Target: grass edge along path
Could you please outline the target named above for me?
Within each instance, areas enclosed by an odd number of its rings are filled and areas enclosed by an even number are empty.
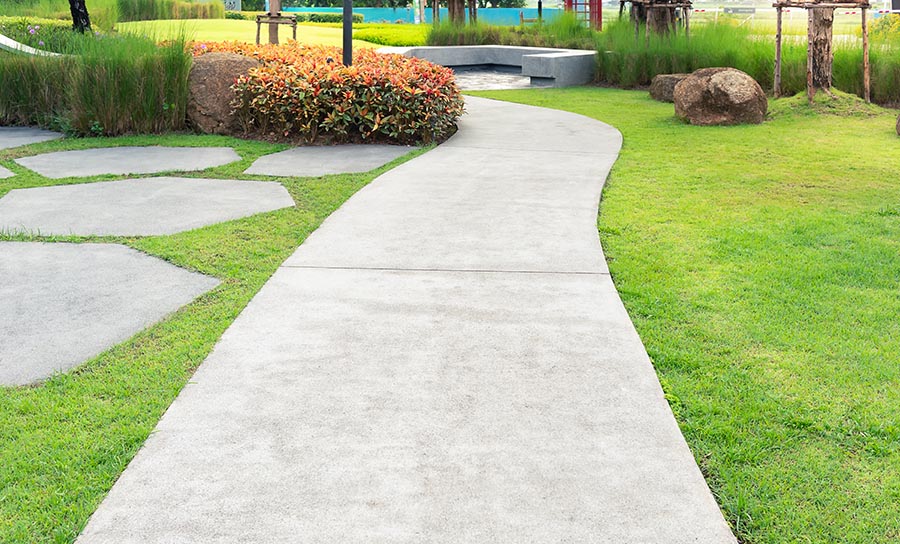
[[[615,284],[647,348],[676,417],[729,522],[743,543],[831,542],[874,544],[900,541],[900,329],[900,143],[894,130],[896,112],[862,105],[854,99],[816,105],[821,114],[813,114],[800,96],[771,102],[772,118],[760,126],[692,127],[674,119],[672,105],[651,101],[645,92],[583,87],[566,89],[480,92],[470,94],[576,112],[610,123],[624,134],[624,146],[603,193],[598,221],[599,232]]]
[[[188,379],[214,346],[216,341],[287,256],[329,215],[347,199],[381,173],[425,151],[414,152],[372,172],[307,178],[271,178],[241,174],[259,156],[287,148],[283,145],[213,136],[166,135],[162,136],[58,140],[0,152],[0,163],[19,175],[0,182],[0,196],[14,188],[92,182],[141,176],[102,176],[49,180],[19,167],[11,159],[40,152],[125,145],[233,146],[242,158],[241,162],[180,176],[281,181],[294,199],[297,206],[168,236],[136,237],[45,237],[0,233],[0,241],[18,240],[121,243],[184,268],[218,277],[223,284],[166,318],[71,371],[30,387],[0,387],[0,512],[0,543],[72,542]]]

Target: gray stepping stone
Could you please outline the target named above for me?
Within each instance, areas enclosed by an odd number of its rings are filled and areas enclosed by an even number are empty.
[[[414,147],[387,145],[341,145],[331,146],[299,147],[259,158],[246,170],[245,174],[298,177],[319,176],[333,174],[367,172],[383,165],[412,151]]]
[[[0,179],[4,179],[12,177],[16,174],[15,173],[1,166],[0,167]]]
[[[224,180],[161,177],[72,185],[12,190],[0,200],[0,230],[47,235],[158,235],[175,233],[294,205],[294,200],[279,183],[239,180]]]
[[[12,148],[60,138],[64,135],[58,133],[31,127],[0,127],[0,149]]]
[[[83,177],[107,174],[114,175],[147,174],[174,171],[196,171],[223,165],[240,160],[239,156],[233,149],[225,147],[204,147],[200,148],[147,146],[149,147],[126,147],[104,148],[56,152],[17,159],[17,163],[46,177],[56,179],[71,177]]]
[[[217,279],[187,271],[124,246],[112,244],[60,244],[0,242],[0,339],[0,385],[22,385],[46,378],[54,373],[72,368],[125,340],[219,284]]]

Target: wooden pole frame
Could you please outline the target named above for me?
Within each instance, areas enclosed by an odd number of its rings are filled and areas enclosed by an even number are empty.
[[[848,2],[835,1],[795,0],[778,0],[772,4],[777,10],[776,49],[774,92],[776,98],[781,96],[782,40],[783,42],[782,14],[783,8],[795,8],[807,10],[808,20],[807,51],[807,92],[809,103],[813,102],[816,91],[812,83],[812,27],[813,13],[816,8],[847,9],[860,9],[862,14],[861,24],[862,32],[863,58],[863,94],[867,103],[871,101],[871,83],[870,42],[868,32],[868,11],[871,7],[869,0],[863,0]]]
[[[782,57],[783,7],[776,7],[777,13],[776,36],[775,65],[774,84],[773,94],[775,98],[781,98],[782,67]]]
[[[870,69],[869,46],[869,42],[867,16],[867,10],[864,6],[861,10],[862,12],[862,22],[863,60],[864,95],[865,103],[871,103],[871,82]]]
[[[807,58],[807,90],[808,102],[812,105],[815,95],[815,90],[813,86],[813,69],[812,71],[813,57],[812,45],[813,39],[813,10],[809,9],[807,10],[808,20],[808,35]]]

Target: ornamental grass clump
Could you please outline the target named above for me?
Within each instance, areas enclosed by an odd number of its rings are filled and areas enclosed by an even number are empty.
[[[41,57],[4,53],[0,57],[0,125],[37,125],[77,135],[109,135],[158,133],[184,129],[187,101],[187,80],[192,61],[185,40],[181,39],[159,46],[150,39],[126,35],[114,36],[82,35],[69,31],[70,38],[58,57]]]
[[[204,43],[193,46],[195,56],[209,52],[231,52],[258,58],[262,64],[237,80],[234,86],[236,115],[246,132],[287,140],[342,142],[347,141],[388,141],[409,144],[428,143],[445,139],[455,131],[455,122],[463,112],[463,100],[456,86],[452,70],[423,60],[365,50],[355,51],[352,67],[340,64],[341,50],[335,47],[315,46],[307,47],[292,43],[280,46],[231,43]]]

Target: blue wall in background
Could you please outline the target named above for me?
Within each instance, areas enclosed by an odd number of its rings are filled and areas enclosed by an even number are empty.
[[[527,20],[537,18],[537,8],[483,8],[478,10],[478,21],[499,25],[519,25],[521,12]],[[412,8],[354,8],[353,12],[362,14],[366,23],[388,22],[393,23],[397,22],[414,23],[414,16]],[[332,8],[326,7],[311,7],[309,8],[284,8],[282,12],[329,13],[341,13],[343,8],[337,7]],[[550,20],[563,10],[552,8],[543,8],[543,20]],[[441,20],[447,20],[447,8],[441,8],[440,13]],[[425,14],[427,23],[431,22],[431,9],[427,8]]]

